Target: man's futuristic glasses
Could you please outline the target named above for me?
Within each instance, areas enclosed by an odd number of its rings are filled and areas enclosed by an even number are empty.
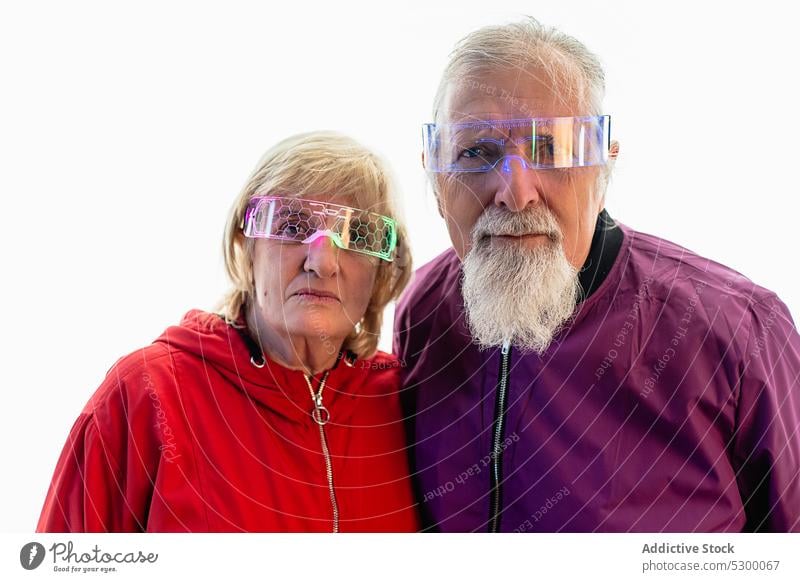
[[[571,117],[486,120],[441,124],[424,124],[423,129],[424,164],[427,171],[452,173],[463,172],[486,172],[495,168],[506,172],[510,171],[510,162],[515,159],[524,167],[531,169],[571,168],[606,164],[610,145],[610,115],[590,117]]]
[[[250,238],[264,238],[310,244],[321,237],[329,237],[338,248],[374,256],[386,261],[392,261],[397,240],[395,220],[387,216],[350,207],[319,201],[285,197],[255,196],[248,203],[243,222],[244,235]]]

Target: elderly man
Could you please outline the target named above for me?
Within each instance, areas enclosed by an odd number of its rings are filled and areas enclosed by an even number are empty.
[[[609,117],[602,115],[603,71],[596,57],[575,39],[531,20],[474,31],[458,44],[443,75],[434,108],[434,123],[425,126],[423,159],[454,247],[420,269],[397,310],[395,348],[405,363],[405,405],[418,498],[429,530],[509,532],[538,531],[627,532],[800,531],[800,339],[785,305],[773,294],[734,271],[665,240],[636,231],[612,219],[604,208],[606,183],[619,147],[610,138]]]

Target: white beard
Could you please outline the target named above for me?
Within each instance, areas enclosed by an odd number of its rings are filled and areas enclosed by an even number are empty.
[[[540,206],[521,212],[511,212],[492,206],[483,212],[472,231],[472,248],[464,259],[462,289],[468,325],[474,341],[483,349],[501,345],[506,339],[524,353],[529,352],[543,353],[551,343],[554,336],[574,312],[581,290],[578,280],[578,270],[569,263],[563,251],[561,231],[554,217],[546,207]],[[508,242],[492,245],[488,235],[521,235],[531,233],[547,234],[549,238],[546,242],[532,249]]]

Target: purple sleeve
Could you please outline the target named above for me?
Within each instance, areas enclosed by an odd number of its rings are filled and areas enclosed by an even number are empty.
[[[738,485],[747,516],[746,531],[791,532],[800,531],[800,338],[786,307],[777,297],[773,296],[752,307],[749,335],[740,373],[736,432],[733,443],[732,457],[737,473]]]

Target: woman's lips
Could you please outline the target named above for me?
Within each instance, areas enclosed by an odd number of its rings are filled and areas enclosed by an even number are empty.
[[[302,301],[320,303],[340,303],[339,298],[334,294],[326,291],[308,290],[301,290],[292,295]]]

